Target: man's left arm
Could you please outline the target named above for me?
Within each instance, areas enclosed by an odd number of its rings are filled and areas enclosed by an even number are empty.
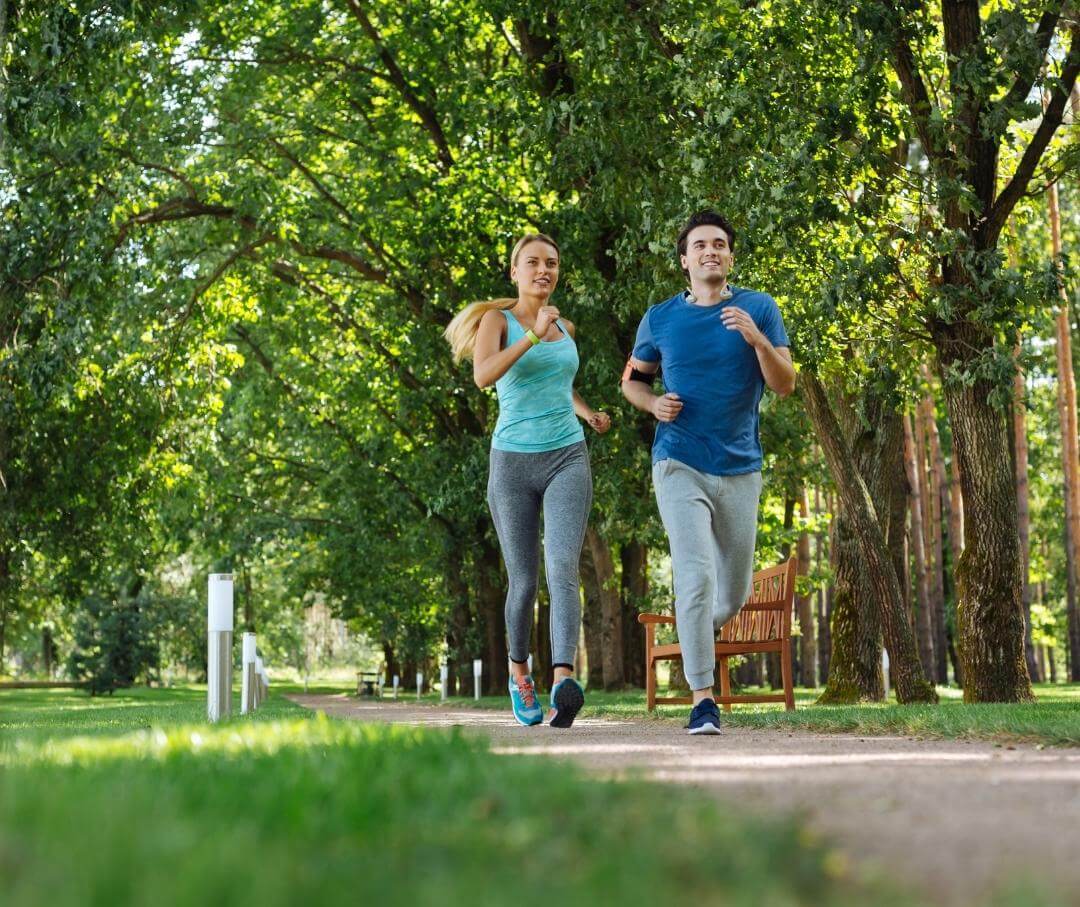
[[[765,381],[768,387],[783,398],[792,393],[795,387],[796,378],[789,348],[785,346],[774,346],[767,336],[760,330],[748,312],[736,306],[726,306],[721,314],[725,326],[732,330],[737,330],[754,349]]]

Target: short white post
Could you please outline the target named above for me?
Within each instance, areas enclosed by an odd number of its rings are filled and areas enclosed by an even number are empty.
[[[530,675],[532,674],[533,661],[533,657],[530,653],[527,658],[527,670]]]
[[[474,686],[474,698],[478,701],[481,697],[481,688],[482,660],[476,658],[473,662]]]
[[[383,694],[384,680],[383,673],[382,675],[381,670],[377,677],[376,684],[376,693],[377,697],[381,699]]]
[[[399,675],[395,674],[393,677],[393,699],[397,701],[398,695],[398,689],[400,684],[400,680]]]
[[[207,713],[209,722],[216,722],[231,715],[233,611],[233,574],[210,574],[208,582],[208,650],[207,673],[208,678]]]
[[[245,715],[255,710],[258,679],[256,673],[256,633],[245,632],[242,637],[242,681],[241,714]]]
[[[884,689],[885,699],[888,699],[890,688],[890,663],[887,650],[883,647],[882,656],[882,666],[884,681]]]
[[[444,662],[440,666],[441,699],[444,701],[448,698],[448,681],[449,673],[448,664]]]
[[[423,684],[423,672],[417,672],[416,677],[416,694],[417,700],[420,700]]]

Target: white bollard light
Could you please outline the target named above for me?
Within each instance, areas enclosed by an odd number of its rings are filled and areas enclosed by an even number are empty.
[[[475,659],[473,663],[474,685],[474,698],[478,701],[481,697],[482,659]]]
[[[400,680],[399,675],[395,674],[393,677],[393,699],[397,701],[398,695],[398,689],[400,684]]]
[[[423,684],[423,672],[417,672],[416,677],[416,696],[418,701],[421,697],[421,695]]]
[[[441,698],[444,702],[448,696],[448,683],[449,671],[447,663],[441,663],[440,668]]]
[[[884,681],[884,691],[885,697],[887,700],[890,690],[890,663],[888,653],[883,647],[882,658],[882,666]]]
[[[256,708],[256,701],[258,680],[256,672],[256,633],[244,632],[242,639],[242,681],[241,714],[246,716]]]
[[[233,574],[210,574],[208,582],[208,658],[207,665],[208,685],[207,714],[209,722],[216,722],[231,715],[233,611]]]

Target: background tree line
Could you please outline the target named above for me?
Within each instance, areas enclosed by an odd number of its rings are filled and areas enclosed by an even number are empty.
[[[401,2],[92,2],[8,3],[3,7],[0,158],[0,662],[45,667],[68,652],[79,672],[110,611],[154,641],[132,674],[165,661],[200,669],[202,577],[211,569],[235,570],[245,626],[282,626],[317,595],[383,648],[386,672],[403,674],[446,653],[459,678],[482,656],[490,691],[505,687],[502,565],[483,495],[494,400],[450,362],[440,331],[467,301],[507,294],[506,257],[517,233],[541,229],[564,248],[559,304],[580,327],[582,393],[614,413],[613,432],[590,444],[597,492],[582,567],[588,681],[607,688],[643,682],[637,611],[670,603],[665,544],[648,485],[651,423],[620,401],[617,380],[644,308],[681,288],[672,240],[688,211],[711,205],[737,223],[735,282],[767,289],[780,301],[800,369],[800,399],[767,399],[761,416],[766,476],[758,559],[800,558],[799,676],[834,701],[881,697],[880,650],[887,646],[902,701],[934,699],[933,682],[960,681],[969,700],[1027,700],[1031,679],[1080,674],[1077,579],[1080,520],[1075,387],[1076,286],[1066,265],[1079,230],[1074,90],[1080,59],[1075,12],[1065,3],[868,2]],[[738,682],[761,683],[769,667],[748,660]],[[541,667],[550,660],[543,631],[535,640]]]

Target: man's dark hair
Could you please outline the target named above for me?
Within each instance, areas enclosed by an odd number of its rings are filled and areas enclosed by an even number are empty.
[[[726,233],[730,252],[734,252],[735,240],[735,231],[727,220],[721,215],[715,211],[707,209],[694,213],[688,220],[678,235],[677,246],[678,257],[686,254],[688,237],[691,231],[700,226],[709,225],[719,227]]]

